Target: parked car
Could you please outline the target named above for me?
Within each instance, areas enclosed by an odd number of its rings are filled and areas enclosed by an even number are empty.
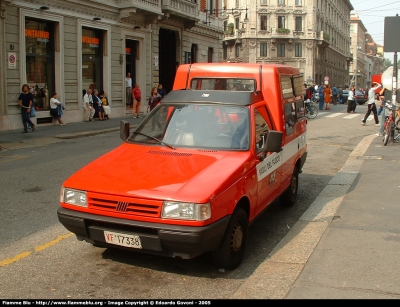
[[[348,98],[349,90],[343,90],[343,94],[342,101],[343,104],[347,103]]]
[[[365,95],[362,91],[356,90],[355,91],[355,98],[358,104],[361,105],[366,103],[368,99],[368,94],[366,93]]]

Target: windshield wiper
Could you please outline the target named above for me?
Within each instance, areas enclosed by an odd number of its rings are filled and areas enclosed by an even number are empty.
[[[157,141],[161,144],[163,144],[168,147],[174,150],[176,149],[172,146],[160,140],[159,139],[144,133],[140,132],[133,132],[133,134],[143,135],[144,136],[152,139]]]

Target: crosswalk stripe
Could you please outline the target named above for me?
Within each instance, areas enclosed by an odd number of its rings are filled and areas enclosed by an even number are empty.
[[[324,112],[320,112],[319,111],[318,116],[322,117],[323,116],[327,118],[334,118],[343,115],[347,114],[345,113],[336,113]],[[357,114],[350,114],[343,117],[345,119],[352,119],[361,115],[364,116],[364,115],[359,113]],[[374,119],[374,117],[372,113],[367,119],[367,121],[375,120]],[[327,115],[328,114],[330,115]]]
[[[353,114],[349,115],[342,118],[348,119],[351,119],[356,117],[360,115],[361,114]]]
[[[328,117],[335,117],[345,114],[343,113],[334,113],[330,115],[325,116]]]

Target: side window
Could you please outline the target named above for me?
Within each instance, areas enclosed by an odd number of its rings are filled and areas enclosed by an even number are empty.
[[[261,149],[264,145],[268,133],[271,128],[266,119],[263,117],[267,115],[265,108],[266,107],[261,107],[254,110],[254,119],[255,133],[254,137],[255,139],[256,149],[257,151]]]
[[[289,135],[293,133],[294,131],[294,126],[296,122],[296,116],[295,107],[295,103],[290,102],[286,102],[284,105],[285,117],[286,135]]]

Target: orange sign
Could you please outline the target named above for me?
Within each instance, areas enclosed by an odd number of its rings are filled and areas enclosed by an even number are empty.
[[[131,48],[126,47],[126,53],[130,53],[131,52]]]
[[[30,37],[41,38],[45,39],[49,39],[50,37],[49,38],[50,33],[46,31],[38,30],[29,29],[25,29],[25,36]]]
[[[82,36],[82,42],[88,44],[100,45],[99,44],[99,39],[94,37]]]

